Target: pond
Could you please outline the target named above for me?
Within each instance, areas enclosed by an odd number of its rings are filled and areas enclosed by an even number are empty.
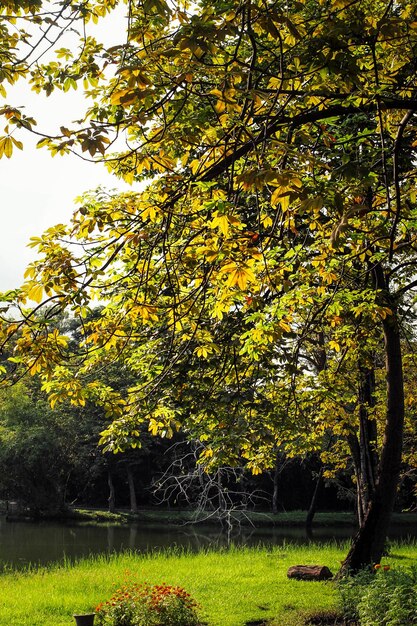
[[[133,523],[124,525],[78,524],[44,522],[40,523],[9,521],[0,516],[0,568],[7,564],[14,568],[21,568],[30,564],[44,564],[61,561],[66,558],[72,560],[88,555],[118,552],[129,550],[144,552],[176,547],[195,551],[209,547],[226,546],[232,542],[237,545],[279,545],[288,542],[304,543],[308,541],[303,527],[260,528],[242,527],[231,534],[214,525],[158,525],[150,523]],[[314,541],[344,540],[351,536],[353,529],[344,527],[340,528],[320,527],[314,531]],[[402,533],[403,537],[417,534],[408,527]],[[391,536],[401,536],[400,529],[394,529]]]

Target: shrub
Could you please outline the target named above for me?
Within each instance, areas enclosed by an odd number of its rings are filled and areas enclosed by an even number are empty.
[[[374,566],[377,568],[375,573],[365,570],[353,578],[347,578],[339,583],[339,590],[341,595],[344,614],[347,619],[359,620],[361,626],[410,626],[417,625],[417,568],[413,566],[410,570],[400,569],[391,569],[387,566]]]
[[[359,571],[356,576],[346,576],[338,581],[338,590],[340,595],[343,614],[346,620],[358,620],[358,603],[363,594],[365,589],[374,579],[374,573],[370,567]]]
[[[146,583],[142,584],[130,583],[118,589],[109,600],[100,604],[96,609],[97,620],[98,626],[197,626],[199,622],[197,612],[197,604],[183,588],[164,584],[152,586]]]

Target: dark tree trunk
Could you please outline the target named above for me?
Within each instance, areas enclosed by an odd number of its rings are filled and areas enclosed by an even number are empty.
[[[112,474],[109,468],[108,471],[108,485],[109,489],[108,506],[108,511],[111,512],[115,512],[115,491]]]
[[[279,486],[279,477],[281,473],[282,469],[281,464],[281,455],[278,453],[276,456],[275,464],[275,468],[273,478],[273,485],[272,506],[272,510],[273,514],[278,514],[278,508]]]
[[[399,328],[395,304],[390,300],[384,304],[389,306],[394,313],[383,320],[386,362],[387,404],[385,430],[376,483],[363,523],[353,540],[351,548],[342,566],[341,573],[348,571],[355,572],[367,565],[380,562],[383,552],[395,501],[401,464],[404,415],[404,395],[401,348]]]
[[[359,409],[359,438],[353,433],[348,436],[348,441],[352,457],[356,482],[356,509],[359,527],[363,525],[367,511],[375,489],[378,459],[376,450],[377,442],[376,421],[369,418],[369,411],[375,404],[374,391],[375,387],[374,372],[373,368],[365,367],[359,367],[359,387],[358,391]]]
[[[375,385],[375,377],[373,368],[360,367],[360,372],[359,395],[360,452],[360,464],[362,480],[362,489],[361,493],[362,507],[365,515],[374,492],[378,460],[376,452],[377,436],[375,419],[369,419],[369,412],[371,408],[375,406],[375,399],[374,395]]]
[[[313,521],[317,508],[318,497],[319,495],[323,480],[323,474],[325,468],[321,467],[317,478],[315,487],[307,514],[306,519],[306,528],[307,536],[312,536],[312,525]]]
[[[362,491],[361,486],[360,457],[359,439],[355,433],[350,433],[347,438],[353,463],[353,467],[356,481],[356,494],[355,507],[358,524],[359,527],[363,525],[366,512],[363,508],[363,502],[361,496]]]
[[[312,538],[313,535],[312,530],[312,524],[316,512],[318,499],[323,479],[324,468],[321,466],[317,479],[315,487],[307,514],[306,519],[306,533],[308,538]],[[325,343],[325,336],[322,331],[318,333],[317,344],[314,354],[314,358],[317,371],[319,373],[327,369],[327,357]]]
[[[130,511],[133,513],[137,513],[138,509],[137,508],[137,502],[135,488],[134,478],[131,465],[127,465],[127,476],[129,489],[130,503]]]

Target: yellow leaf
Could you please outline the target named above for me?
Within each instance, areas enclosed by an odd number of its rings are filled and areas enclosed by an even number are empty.
[[[142,213],[142,217],[144,220],[148,219],[152,222],[156,221],[158,215],[158,211],[156,206],[152,205],[144,209]]]
[[[155,306],[145,304],[141,304],[134,308],[134,312],[141,316],[144,323],[156,321],[158,320],[157,309]]]
[[[159,423],[155,421],[157,420],[151,419],[149,423],[149,424],[148,428],[152,435],[157,435],[159,431]]]
[[[54,409],[56,405],[60,398],[60,397],[58,394],[54,393],[49,396],[49,400],[51,408]]]
[[[236,266],[234,270],[231,272],[227,282],[227,286],[238,286],[241,290],[245,290],[248,282],[255,282],[256,278],[253,272],[246,266]]]
[[[285,331],[287,332],[291,332],[291,327],[285,320],[281,319],[279,322],[279,326]]]
[[[276,206],[280,202],[282,212],[286,212],[288,210],[290,198],[288,192],[286,195],[283,188],[279,187],[271,194],[271,205]]]
[[[29,299],[35,301],[33,302],[39,303],[42,301],[43,291],[43,286],[39,284],[35,283],[32,283],[27,293]]]
[[[206,246],[202,246],[202,247],[197,248],[196,252],[197,256],[202,255],[206,258],[208,262],[210,262],[214,260],[218,257],[219,254],[219,250],[217,249],[210,248]]]
[[[201,164],[201,163],[199,159],[195,159],[190,163],[190,167],[193,174],[195,174],[199,171]]]
[[[29,373],[33,376],[39,372],[41,371],[41,365],[39,361],[37,360],[35,360],[29,369]]]
[[[227,237],[229,232],[229,222],[230,224],[229,217],[226,215],[220,215],[216,211],[212,220],[209,226],[213,229],[217,227],[222,233],[225,237]]]
[[[271,217],[267,215],[263,215],[265,216],[261,216],[261,220],[262,224],[265,229],[269,228],[273,223],[273,221]]]
[[[18,149],[23,150],[23,143],[21,141],[14,139],[16,138],[11,137],[11,142],[12,140],[13,145],[15,145]]]
[[[213,308],[212,316],[218,319],[223,319],[224,314],[228,309],[229,305],[228,305],[221,301],[217,300],[214,305]]]
[[[339,343],[333,340],[332,340],[330,341],[329,342],[329,346],[330,348],[335,350],[336,352],[340,352],[341,349]]]
[[[123,180],[130,185],[133,184],[134,178],[134,173],[135,172],[131,171],[123,174]]]
[[[25,271],[24,276],[25,280],[27,278],[34,278],[34,277],[36,274],[36,268],[31,265],[29,265]]]
[[[216,97],[221,98],[223,95],[221,91],[215,88],[214,88],[210,90],[209,93],[216,96]]]
[[[280,198],[281,209],[284,214],[287,210],[288,212],[290,197],[289,199],[289,195],[285,195]]]
[[[9,158],[12,156],[13,150],[13,143],[11,138],[10,137],[6,137],[4,141],[4,153],[7,158]]]

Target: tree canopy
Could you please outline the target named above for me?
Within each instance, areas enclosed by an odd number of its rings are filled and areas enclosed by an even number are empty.
[[[357,563],[379,558],[394,499],[401,459],[404,406],[401,337],[411,338],[416,268],[416,193],[415,189],[417,5],[410,1],[314,0],[278,3],[265,0],[180,2],[146,0],[142,2],[64,2],[56,6],[41,1],[4,3],[0,11],[3,98],[8,84],[23,77],[38,93],[82,87],[89,105],[84,118],[72,127],[44,133],[21,110],[4,105],[0,111],[7,123],[0,144],[0,155],[10,157],[24,131],[41,132],[40,146],[60,155],[72,151],[101,162],[124,181],[144,184],[141,191],[116,195],[102,190],[85,194],[69,226],[57,225],[31,241],[41,257],[27,268],[25,285],[2,298],[23,315],[4,322],[4,343],[17,333],[17,352],[11,359],[18,371],[40,373],[53,405],[66,395],[81,405],[89,399],[102,404],[113,423],[102,436],[109,449],[122,449],[136,442],[141,421],[148,420],[151,432],[168,435],[180,426],[210,443],[204,450],[208,463],[243,454],[255,472],[269,465],[277,446],[293,451],[321,447],[325,433],[336,435],[337,445],[352,454],[357,441],[373,460],[357,466],[367,477],[371,501],[366,503],[366,519],[379,519],[380,531]],[[64,308],[85,320],[93,297],[104,303],[100,318],[84,322],[84,348],[73,353],[67,337],[49,325],[54,314]],[[124,8],[127,22],[119,44],[106,49],[89,30],[90,24]],[[95,373],[119,358],[133,371],[137,382],[123,391],[101,383]],[[385,352],[387,387],[376,395],[373,380]],[[56,47],[65,30],[72,32],[70,47]],[[379,414],[379,450],[373,425]],[[411,393],[406,402],[412,414],[415,401]],[[80,44],[72,45],[78,28]]]

